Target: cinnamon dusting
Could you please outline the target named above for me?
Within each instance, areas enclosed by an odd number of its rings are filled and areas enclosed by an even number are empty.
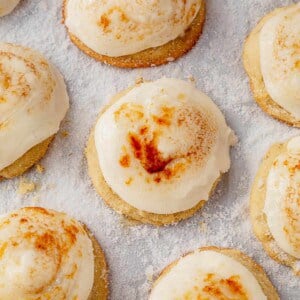
[[[153,115],[152,117],[154,122],[161,126],[170,126],[173,119],[174,111],[175,113],[175,108],[173,107],[162,106],[161,108],[162,114],[158,116],[157,115]]]
[[[194,286],[192,290],[187,292],[183,297],[184,300],[197,299],[208,299],[212,298],[220,300],[248,300],[249,298],[247,293],[240,281],[240,276],[236,275],[225,278],[218,279],[216,274],[212,273],[208,273],[203,281],[205,285],[202,289],[197,285]]]
[[[134,159],[138,160],[142,167],[151,176],[146,176],[145,180],[150,183],[151,182],[159,183],[163,180],[169,181],[178,177],[187,169],[190,164],[194,163],[198,165],[202,164],[206,159],[216,138],[217,127],[214,119],[208,111],[202,111],[192,106],[173,106],[161,105],[157,113],[153,114],[144,114],[144,106],[134,103],[123,103],[114,113],[115,122],[127,122],[126,125],[130,122],[129,127],[131,128],[127,135],[128,144],[124,145],[125,148],[129,147],[132,153],[130,157],[127,151],[120,156],[119,161],[120,165],[125,168],[130,167],[130,160]],[[174,154],[164,154],[159,148],[159,142],[166,137],[174,146]],[[171,135],[167,137],[170,126],[177,127],[180,131],[180,135],[188,137],[186,144]],[[185,95],[178,94],[180,98],[184,98]]]
[[[112,31],[110,28],[109,28],[112,21],[112,15],[114,14],[118,14],[119,16],[119,20],[124,23],[128,23],[129,21],[129,19],[126,14],[120,7],[116,6],[111,8],[110,8],[106,14],[101,15],[99,22],[98,20],[98,25],[102,28],[105,33],[108,33]]]
[[[144,117],[143,106],[141,105],[129,103],[123,103],[119,108],[118,110],[114,112],[114,117],[116,122],[117,122],[121,120],[121,118],[126,118],[124,119],[128,120],[132,122],[135,122],[142,119]]]
[[[130,166],[130,156],[127,154],[126,154],[122,156],[121,157],[119,161],[120,165],[125,168],[131,167]]]
[[[126,185],[131,185],[132,181],[133,183],[133,178],[131,177],[129,177],[125,182]]]
[[[7,241],[6,243],[5,241],[0,247],[0,258],[1,260],[4,255],[6,250],[6,249],[8,245]]]

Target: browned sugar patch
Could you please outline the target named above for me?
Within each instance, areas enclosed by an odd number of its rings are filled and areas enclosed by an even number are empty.
[[[186,104],[178,107],[174,107],[162,105],[158,113],[149,115],[144,112],[143,106],[129,103],[124,103],[115,113],[115,122],[121,122],[132,123],[131,129],[138,120],[142,125],[136,130],[129,130],[127,137],[127,144],[123,147],[130,150],[127,154],[122,154],[119,160],[120,165],[125,168],[130,166],[131,159],[135,159],[139,161],[143,168],[150,176],[151,180],[157,183],[161,182],[162,180],[167,181],[177,178],[192,164],[202,165],[206,160],[216,139],[217,127],[213,117],[209,112],[200,110]],[[183,136],[188,137],[187,143],[183,143],[175,137],[171,137],[171,141],[178,150],[172,155],[166,155],[160,151],[159,146],[160,139],[164,136],[169,128],[174,128],[178,127]]]

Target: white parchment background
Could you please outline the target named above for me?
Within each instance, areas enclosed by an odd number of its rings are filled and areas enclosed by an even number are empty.
[[[50,150],[41,163],[46,169],[45,173],[39,175],[34,169],[24,176],[38,185],[37,191],[23,197],[16,192],[21,179],[12,180],[0,183],[0,214],[23,206],[38,205],[64,211],[86,223],[102,245],[107,257],[110,269],[110,279],[111,299],[130,300],[147,298],[152,275],[156,276],[162,268],[182,254],[201,246],[212,245],[237,248],[245,252],[259,262],[265,269],[284,300],[300,300],[300,279],[295,277],[289,269],[276,263],[267,256],[253,234],[249,218],[248,203],[250,186],[262,156],[271,144],[295,135],[298,131],[276,121],[265,115],[253,101],[241,60],[243,42],[248,33],[262,16],[273,9],[294,2],[286,0],[207,0],[207,20],[203,34],[197,45],[188,55],[173,63],[157,68],[138,70],[122,70],[101,64],[86,56],[71,43],[61,20],[61,0],[21,0],[20,4],[12,14],[0,19],[0,40],[25,45],[36,49],[43,53],[60,69],[66,80],[71,101],[71,108],[62,127],[62,131],[69,131],[68,138],[58,134]],[[190,219],[173,226],[158,228],[143,225],[139,226],[128,226],[124,219],[105,206],[94,190],[87,175],[87,167],[83,152],[90,129],[102,104],[108,101],[110,96],[132,84],[136,78],[141,76],[147,79],[154,79],[162,76],[182,78],[194,77],[198,87],[215,101],[224,113],[228,122],[238,135],[240,142],[232,152],[232,167],[228,175],[224,177],[215,194],[203,210]]]

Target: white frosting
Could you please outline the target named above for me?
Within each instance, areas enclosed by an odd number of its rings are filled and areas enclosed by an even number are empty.
[[[0,0],[0,17],[1,17],[10,13],[17,5],[20,1],[21,0]]]
[[[297,137],[290,140],[287,146],[287,152],[280,155],[276,158],[269,172],[267,180],[266,195],[264,211],[266,215],[269,229],[276,242],[283,251],[297,258],[300,258],[300,183],[300,137]]]
[[[94,259],[92,243],[82,225],[77,221],[71,218],[65,214],[41,208],[24,208],[1,217],[0,219],[0,299],[13,300],[19,299],[34,300],[61,299],[72,300],[76,299],[87,300],[90,294],[93,285],[94,277]]]
[[[260,59],[261,69],[267,92],[276,103],[292,114],[295,118],[300,119],[300,4],[296,4],[280,11],[267,21],[263,27],[260,34]]]
[[[132,54],[139,52],[146,49],[163,45],[183,34],[192,22],[197,14],[202,4],[202,0],[156,0],[150,1],[128,0],[107,0],[103,1],[95,0],[66,0],[66,18],[65,23],[69,31],[78,38],[91,49],[100,54],[115,57]]]
[[[69,100],[63,78],[55,68],[51,65],[37,52],[27,48],[20,46],[9,44],[0,43],[0,170],[10,165],[34,146],[40,143],[54,134],[59,130],[59,126],[69,107]]]
[[[208,299],[212,300],[225,299],[239,299],[260,300],[267,299],[254,275],[242,264],[230,257],[212,250],[201,251],[197,250],[181,259],[157,281],[152,290],[149,300],[196,299]]]
[[[207,200],[214,184],[221,174],[229,170],[230,164],[229,149],[236,139],[232,131],[226,124],[224,117],[212,100],[198,90],[190,83],[181,80],[164,78],[153,82],[145,83],[130,90],[104,112],[98,120],[95,130],[95,143],[101,170],[107,183],[119,197],[134,207],[144,211],[160,214],[167,214],[179,212],[192,208],[201,200]]]

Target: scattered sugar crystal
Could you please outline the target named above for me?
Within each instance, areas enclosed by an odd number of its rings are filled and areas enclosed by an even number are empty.
[[[148,281],[153,281],[154,271],[154,269],[152,265],[150,265],[146,268],[145,273]]]
[[[263,266],[281,295],[282,299],[297,299],[293,295],[300,295],[299,280],[290,269],[280,265],[268,257],[254,235],[251,226],[248,207],[250,189],[261,159],[271,144],[299,134],[298,130],[276,121],[264,113],[255,103],[249,88],[248,80],[243,68],[241,56],[243,43],[250,30],[263,15],[275,8],[295,2],[287,0],[221,0],[207,1],[207,18],[203,33],[195,48],[182,58],[164,66],[145,69],[129,70],[115,68],[98,62],[83,53],[71,43],[64,26],[61,22],[61,0],[31,0],[21,2],[13,13],[0,19],[0,40],[22,44],[39,50],[54,63],[64,76],[71,100],[71,107],[60,131],[70,132],[68,138],[57,135],[41,164],[48,170],[42,175],[33,169],[25,175],[30,182],[41,182],[41,188],[38,193],[38,205],[66,212],[84,222],[100,242],[105,252],[110,270],[110,279],[111,299],[134,300],[146,300],[151,286],[145,273],[151,265],[156,275],[166,266],[181,255],[197,248],[209,245],[238,248],[251,256]],[[232,166],[228,174],[224,175],[214,195],[201,212],[175,226],[167,226],[160,228],[144,225],[124,226],[120,217],[103,203],[95,191],[88,176],[84,151],[90,130],[93,126],[101,105],[108,102],[109,98],[117,92],[134,84],[137,77],[141,77],[147,80],[157,79],[163,76],[186,79],[193,78],[196,86],[213,99],[223,112],[229,125],[233,128],[239,139],[238,143],[231,152]],[[31,194],[24,198],[17,194],[19,179],[0,181],[0,214],[22,206],[33,205]],[[206,231],[199,231],[199,222],[206,222]]]

